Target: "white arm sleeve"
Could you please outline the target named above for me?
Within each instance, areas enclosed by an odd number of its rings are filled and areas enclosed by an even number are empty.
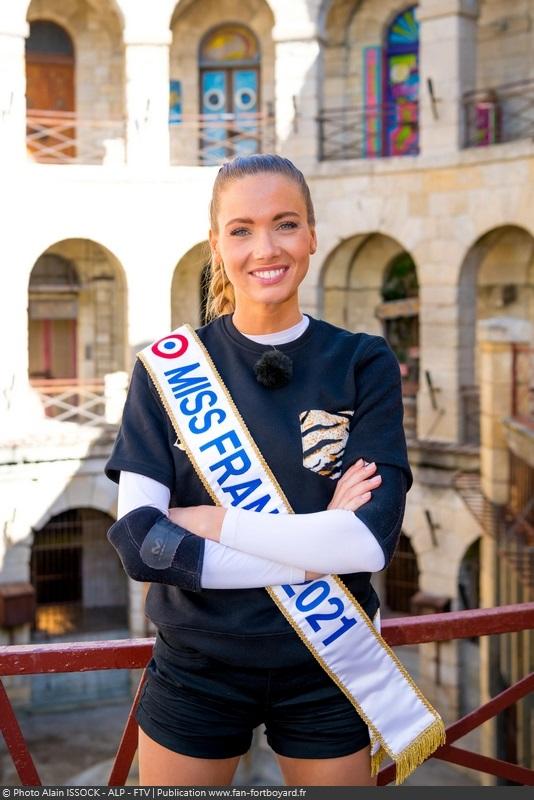
[[[244,553],[214,541],[206,540],[201,580],[202,589],[225,589],[258,588],[286,583],[302,583],[305,579],[305,570],[297,568]],[[130,511],[142,506],[153,506],[168,515],[170,492],[166,486],[146,476],[130,472],[124,471],[120,474],[117,518],[120,518]]]
[[[226,513],[222,527],[220,541],[228,546],[247,553],[293,565],[305,570],[327,574],[344,574],[354,572],[377,572],[385,566],[384,554],[378,542],[366,525],[349,510],[335,509],[309,514],[284,514],[275,516],[231,507]]]

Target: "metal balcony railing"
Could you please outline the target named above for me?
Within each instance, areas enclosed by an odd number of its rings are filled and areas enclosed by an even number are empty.
[[[418,103],[410,103],[405,106],[398,104],[367,105],[354,108],[331,108],[322,110],[317,119],[319,130],[319,160],[331,160],[357,159],[401,155],[415,155],[419,152],[418,141],[419,124],[418,119]],[[399,131],[396,137],[398,146],[394,152],[386,144],[386,130],[396,129]]]
[[[1,646],[0,651],[0,676],[78,672],[90,670],[145,668],[151,656],[154,639],[135,639],[64,644]],[[383,636],[390,646],[435,642],[522,631],[534,629],[534,602],[493,608],[384,620],[382,627]],[[521,784],[534,785],[534,770],[498,759],[485,756],[457,747],[453,743],[534,691],[534,673],[530,673],[481,706],[448,727],[446,744],[439,748],[432,757]],[[0,727],[21,783],[26,786],[42,785],[38,772],[8,696],[0,679]],[[146,677],[143,672],[120,742],[108,782],[109,787],[125,785],[137,747],[137,725],[134,714]],[[379,775],[379,785],[386,785],[394,779],[394,764],[383,769]]]
[[[218,165],[238,155],[246,155],[262,152],[274,152],[276,148],[276,140],[273,114],[268,113],[242,112],[238,114],[221,112],[216,114],[189,114],[171,115],[169,120],[171,145],[171,163],[177,165]]]
[[[464,95],[465,128],[464,147],[485,146],[496,143],[502,143],[520,139],[532,138],[534,134],[534,80],[525,80],[469,92]]]
[[[121,119],[111,120],[89,119],[80,118],[75,112],[63,112],[31,109],[27,111],[26,122],[27,127],[26,136],[27,153],[30,159],[39,163],[54,164],[80,164],[97,165],[107,163],[125,163],[125,121]]]

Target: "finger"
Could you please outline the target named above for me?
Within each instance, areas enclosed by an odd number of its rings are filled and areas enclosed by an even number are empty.
[[[365,462],[361,457],[357,462],[347,469],[345,473],[339,478],[337,485],[339,485],[345,482],[349,479],[356,474],[359,474],[365,467]]]
[[[337,487],[336,490],[343,491],[350,487],[355,487],[360,484],[373,477],[377,470],[376,464],[373,463],[351,476],[349,476],[345,482]]]
[[[343,486],[348,483],[352,483],[355,481],[360,480],[372,474],[376,471],[376,465],[374,462],[368,463],[361,459],[350,467],[338,481],[337,486]]]
[[[364,480],[357,481],[351,484],[348,484],[340,488],[340,490],[336,492],[334,496],[338,499],[344,500],[344,499],[356,497],[370,490],[376,489],[381,484],[382,480],[381,475],[376,475]]]
[[[372,492],[368,492],[358,497],[350,498],[346,498],[342,501],[338,500],[332,502],[328,507],[328,509],[342,509],[344,510],[355,511],[364,505],[372,498]]]

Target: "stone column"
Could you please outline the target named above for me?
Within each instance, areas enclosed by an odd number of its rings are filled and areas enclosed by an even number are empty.
[[[529,343],[532,339],[532,325],[524,320],[508,317],[501,317],[479,321],[477,331],[480,351],[481,471],[481,484],[483,492],[488,501],[501,507],[507,501],[509,488],[509,458],[502,420],[510,415],[512,410],[512,344],[517,343]],[[483,535],[481,546],[480,581],[480,607],[491,607],[498,604],[497,583],[497,563],[496,530]],[[485,702],[498,691],[492,679],[496,672],[498,637],[481,637],[480,642],[480,679],[481,703]],[[481,732],[482,753],[495,757],[495,720],[484,726]]]
[[[171,31],[165,30],[156,35],[144,37],[125,31],[125,41],[127,132],[127,160],[129,165],[138,168],[166,167],[169,163],[169,48],[172,38]]]
[[[278,24],[273,30],[273,37],[275,44],[275,116],[277,152],[295,161],[298,167],[305,172],[313,169],[316,165],[318,157],[318,124],[316,120],[319,111],[321,47],[319,36],[311,24],[306,28],[302,27],[298,30],[282,29]]]
[[[15,167],[26,159],[26,103],[25,92],[26,88],[25,65],[25,39],[29,31],[29,26],[23,19],[0,20],[0,164],[2,168]]]
[[[418,17],[420,24],[420,150],[423,155],[434,155],[457,150],[462,146],[464,135],[464,119],[462,97],[465,92],[475,88],[476,72],[476,39],[478,8],[478,0],[421,0],[418,7]]]

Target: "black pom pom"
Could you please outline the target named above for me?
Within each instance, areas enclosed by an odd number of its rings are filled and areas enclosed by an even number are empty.
[[[255,374],[258,382],[267,388],[272,389],[280,388],[288,384],[292,378],[293,366],[291,359],[283,353],[277,350],[271,350],[265,352],[256,363],[254,367]]]

